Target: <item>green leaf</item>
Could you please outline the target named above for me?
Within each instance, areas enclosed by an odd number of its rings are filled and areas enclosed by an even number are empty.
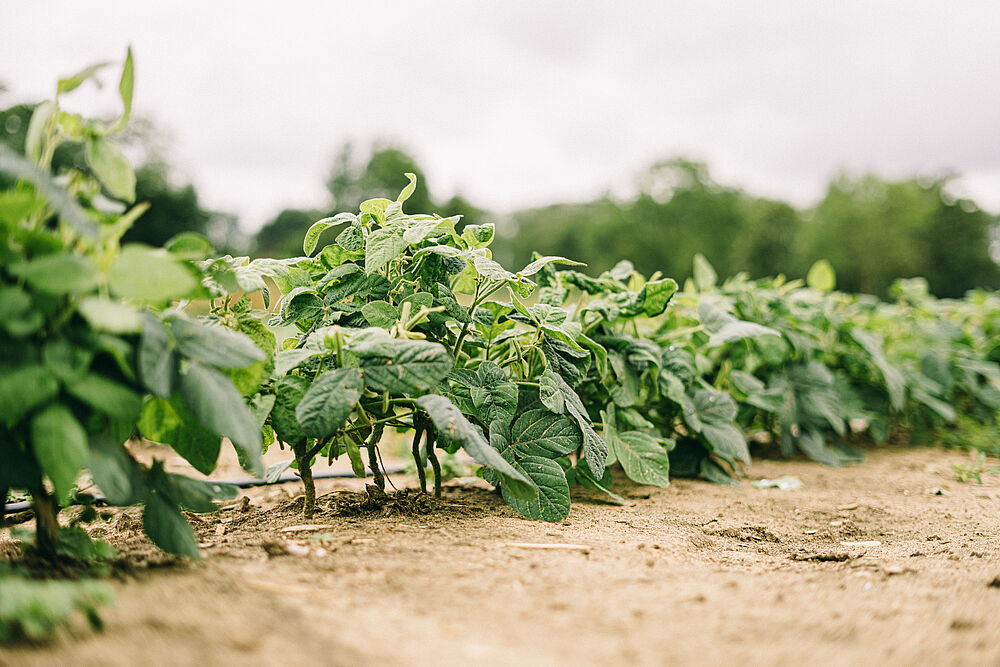
[[[593,428],[590,418],[580,398],[558,373],[546,368],[540,379],[546,382],[547,392],[541,399],[544,405],[554,412],[560,413],[566,411],[576,420],[582,433],[585,457],[590,470],[598,480],[603,476],[608,453],[608,446]]]
[[[57,87],[57,93],[62,94],[70,92],[74,90],[88,80],[94,78],[98,72],[112,63],[106,61],[91,65],[81,70],[69,77],[59,79]]]
[[[376,392],[388,392],[396,394],[416,394],[428,391],[447,376],[453,365],[453,360],[448,350],[439,344],[426,341],[385,339],[349,345],[351,351],[358,355],[366,385]]]
[[[295,375],[282,377],[276,385],[276,398],[271,415],[272,424],[278,439],[293,446],[306,439],[306,435],[298,422],[296,414],[297,407],[304,396],[309,387],[309,382],[306,378]]]
[[[641,431],[628,431],[615,434],[617,437],[608,437],[609,446],[629,478],[638,483],[662,487],[669,486],[669,459],[665,447],[653,437]]]
[[[512,467],[536,484],[538,491],[537,496],[529,500],[522,499],[509,492],[506,483],[501,489],[504,498],[514,509],[527,518],[549,522],[559,522],[565,519],[570,511],[570,492],[564,471],[558,463],[552,460],[536,456],[528,456],[514,463]]]
[[[166,241],[164,248],[171,254],[185,260],[205,260],[213,255],[214,249],[210,241],[199,233],[189,231],[179,233]]]
[[[578,266],[587,266],[584,263],[558,256],[543,256],[531,262],[520,271],[519,275],[526,277],[532,276],[540,271],[546,266],[550,264],[555,263]]]
[[[114,197],[127,202],[133,202],[135,198],[136,175],[128,159],[117,145],[107,138],[101,137],[93,137],[86,143],[85,156],[87,163],[104,186]]]
[[[417,178],[415,174],[411,173],[406,173],[404,174],[409,181],[407,185],[402,190],[396,200],[400,204],[404,203],[414,193],[417,183]]]
[[[260,361],[264,361],[267,357],[263,350],[244,334],[219,326],[205,324],[177,315],[168,320],[179,350],[185,357],[213,366],[224,368],[241,368]]]
[[[57,295],[86,293],[97,285],[98,277],[97,268],[89,258],[68,253],[58,253],[40,257],[31,261],[10,266],[8,270],[15,276],[23,279],[29,286],[38,291]]]
[[[670,279],[659,280],[647,282],[642,288],[640,292],[639,300],[642,304],[644,312],[647,317],[656,317],[664,312],[672,297],[677,292],[678,286],[674,280]]]
[[[385,214],[386,210],[393,202],[384,198],[374,198],[362,202],[359,207],[360,213],[370,215],[374,220],[380,224],[384,224],[386,219]]]
[[[35,165],[40,162],[45,142],[48,138],[47,132],[53,116],[57,110],[57,105],[52,101],[46,101],[39,104],[32,113],[26,133],[25,144],[25,154]]]
[[[522,459],[526,457],[541,457],[552,459],[575,452],[583,443],[581,432],[574,420],[565,415],[555,414],[547,409],[533,409],[525,412],[516,418],[511,428],[511,446],[517,458]]]
[[[192,512],[213,512],[219,509],[215,502],[234,499],[239,493],[239,487],[233,484],[219,482],[212,480],[197,480],[181,475],[166,473],[170,488],[170,496],[177,501],[180,506]]]
[[[149,495],[143,517],[143,524],[145,532],[155,544],[168,553],[184,555],[198,559],[200,555],[197,537],[178,507],[157,490]]]
[[[131,47],[129,45],[119,82],[119,95],[123,105],[123,113],[119,120],[110,132],[119,132],[127,126],[131,116],[134,85],[134,67],[133,56]]]
[[[353,214],[347,213],[341,213],[335,216],[326,218],[313,223],[307,231],[303,243],[303,251],[306,256],[311,256],[317,245],[321,234],[327,229],[348,222],[356,222],[357,218]]]
[[[40,365],[29,365],[0,373],[0,419],[8,426],[12,426],[38,406],[42,405],[55,397],[59,389],[59,382],[50,370]]]
[[[65,190],[53,180],[51,176],[3,144],[0,144],[0,173],[5,173],[17,180],[24,180],[34,185],[36,189],[58,213],[61,220],[72,227],[80,234],[88,238],[95,239],[99,236],[98,227],[94,221],[74,198],[69,196]]]
[[[67,503],[77,477],[87,464],[89,456],[89,448],[86,433],[69,409],[61,405],[51,405],[33,417],[31,424],[31,442],[35,457],[43,471],[51,480],[60,503]]]
[[[104,297],[93,296],[86,298],[79,303],[79,311],[93,328],[114,333],[133,333],[141,331],[142,327],[141,312],[131,305]]]
[[[144,481],[136,463],[128,454],[122,444],[114,440],[107,432],[91,438],[90,443],[89,467],[95,482],[111,505],[125,506],[141,502],[146,492]]]
[[[142,398],[138,393],[127,387],[96,373],[90,373],[77,381],[67,384],[66,391],[82,402],[108,415],[125,422],[132,422],[138,417],[142,404]]]
[[[492,243],[495,233],[495,225],[492,223],[478,225],[476,224],[469,224],[463,229],[461,238],[469,249],[473,249],[484,248]]]
[[[137,350],[137,362],[140,380],[151,393],[162,398],[167,398],[173,394],[178,375],[177,358],[167,330],[159,318],[149,312],[142,315],[143,333]]]
[[[740,429],[734,424],[738,411],[735,401],[727,394],[711,389],[700,389],[694,394],[693,407],[701,424],[700,435],[711,447],[714,452],[729,461],[737,460],[749,465],[750,455],[745,437]]]
[[[769,327],[750,322],[740,320],[711,303],[704,300],[699,304],[698,311],[699,317],[704,327],[711,335],[707,345],[712,347],[740,339],[767,335],[780,336],[780,332]]]
[[[246,470],[259,477],[265,473],[261,458],[262,446],[262,435],[247,404],[230,379],[218,371],[191,361],[181,378],[181,392],[185,403],[201,424],[214,433],[229,438],[240,456],[241,463]]]
[[[903,375],[898,369],[891,365],[885,355],[883,341],[878,334],[863,329],[855,326],[850,332],[852,337],[870,356],[872,361],[882,374],[890,401],[895,410],[900,411],[904,408],[906,383]]]
[[[169,401],[159,398],[150,398],[144,402],[137,425],[143,436],[148,440],[170,446],[196,469],[203,474],[208,475],[215,469],[221,448],[221,437],[202,426],[178,397],[173,397]]]
[[[360,310],[368,322],[373,326],[388,329],[395,325],[399,317],[396,307],[385,301],[374,301],[365,304]]]
[[[370,274],[380,269],[394,259],[398,258],[403,252],[407,245],[403,238],[403,230],[399,227],[383,227],[370,233],[366,243],[364,272]]]
[[[836,275],[832,266],[829,261],[825,259],[821,259],[814,263],[809,270],[806,277],[806,284],[811,288],[826,292],[830,292],[835,288],[836,282]]]
[[[716,285],[718,279],[715,270],[704,255],[699,253],[694,256],[693,277],[694,281],[699,291],[704,292],[708,291]]]
[[[164,251],[139,244],[132,244],[124,246],[112,264],[108,275],[110,290],[121,297],[141,302],[160,303],[191,296],[200,288],[200,281],[192,269],[177,258]]]
[[[480,429],[471,424],[458,409],[446,397],[434,394],[428,394],[413,401],[428,414],[439,434],[445,441],[459,443],[474,460],[495,470],[501,477],[504,487],[509,487],[509,492],[515,497],[529,500],[535,497],[538,490],[525,474],[517,470],[495,449],[486,441]]]
[[[295,409],[296,418],[306,437],[324,439],[336,433],[344,424],[359,400],[364,388],[364,383],[361,371],[355,368],[343,368],[326,372],[315,378]]]

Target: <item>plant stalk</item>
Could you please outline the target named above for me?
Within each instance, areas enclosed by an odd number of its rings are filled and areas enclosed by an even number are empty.
[[[58,508],[55,498],[44,490],[32,492],[33,504],[36,521],[36,536],[35,547],[40,555],[49,559],[53,559],[57,556],[58,534],[59,527],[57,518]]]
[[[420,443],[423,432],[422,426],[416,427],[412,444],[412,454],[417,470],[421,492],[425,494],[427,493],[426,473],[420,455]]]
[[[315,483],[312,475],[311,464],[312,457],[307,449],[305,440],[296,444],[293,448],[296,458],[299,473],[304,489],[303,518],[308,519],[312,518],[316,507],[316,500]]]
[[[434,483],[434,496],[439,499],[442,494],[442,476],[441,467],[435,451],[435,438],[433,434],[428,433],[426,445],[428,459],[430,462],[435,476]]]

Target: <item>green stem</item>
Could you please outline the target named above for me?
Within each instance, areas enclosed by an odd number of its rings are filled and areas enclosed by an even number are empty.
[[[429,433],[426,444],[428,459],[430,462],[435,476],[434,483],[434,496],[439,499],[442,494],[442,475],[440,463],[437,457],[435,449],[435,436]]]
[[[315,483],[312,474],[311,465],[312,457],[311,452],[306,449],[306,442],[303,440],[293,446],[293,450],[295,454],[299,475],[302,482],[304,491],[303,519],[311,519],[315,511],[316,501]]]
[[[377,448],[377,443],[380,439],[383,431],[381,424],[377,423],[373,425],[373,430],[366,443],[367,451],[368,449],[369,464],[373,477],[373,482],[380,490],[385,491],[385,478],[379,464]]]
[[[420,456],[420,443],[423,432],[422,427],[418,426],[415,430],[411,448],[413,457],[417,470],[421,492],[427,494],[426,474],[423,463]]]
[[[58,506],[53,496],[43,490],[32,492],[33,506],[36,522],[36,530],[35,547],[40,555],[49,559],[53,559],[57,556],[58,534],[59,527],[57,518]]]

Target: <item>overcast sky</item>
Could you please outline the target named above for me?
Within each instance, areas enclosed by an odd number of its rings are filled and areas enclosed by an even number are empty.
[[[9,88],[0,105],[51,95],[55,80],[95,60],[120,59],[131,42],[136,58],[136,112],[152,118],[169,139],[168,160],[196,184],[207,206],[239,213],[246,229],[255,229],[284,206],[325,205],[323,181],[337,147],[347,139],[365,145],[376,138],[398,142],[418,158],[436,198],[458,193],[497,211],[625,191],[653,160],[681,154],[709,162],[718,181],[808,205],[821,195],[829,178],[839,170],[873,170],[891,177],[958,172],[957,189],[994,211],[1000,208],[1000,5],[994,2],[809,2],[626,1],[434,2],[180,2],[4,0],[0,25],[0,79]],[[112,111],[114,85],[100,96],[87,95],[85,105]]]

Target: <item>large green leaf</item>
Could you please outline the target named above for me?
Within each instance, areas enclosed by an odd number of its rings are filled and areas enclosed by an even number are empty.
[[[140,380],[151,393],[162,398],[166,398],[172,395],[176,386],[178,376],[177,357],[167,329],[157,317],[149,312],[142,315],[143,331],[137,353],[137,361]]]
[[[14,275],[22,279],[35,290],[58,295],[74,293],[78,294],[89,291],[97,284],[98,273],[93,261],[86,257],[67,253],[59,253],[40,257],[28,262],[12,265],[7,269]]]
[[[59,389],[59,382],[50,370],[40,365],[29,365],[0,373],[0,420],[10,427],[34,409],[55,397]]]
[[[741,461],[749,465],[750,457],[748,446],[744,434],[734,423],[739,409],[734,400],[727,394],[711,389],[699,389],[694,396],[693,405],[698,421],[701,425],[700,434],[717,454],[730,461]]]
[[[225,368],[241,368],[266,359],[266,354],[249,337],[227,328],[200,323],[181,316],[174,316],[169,321],[170,325],[179,350],[183,355],[209,365]]]
[[[835,287],[836,281],[836,275],[833,267],[828,260],[822,259],[815,262],[808,271],[806,278],[806,284],[811,288],[826,292],[832,291]]]
[[[116,419],[127,422],[133,421],[138,417],[142,404],[142,397],[130,388],[96,373],[89,373],[80,379],[66,385],[66,389],[69,393],[82,402]]]
[[[467,413],[476,415],[484,424],[489,425],[498,422],[507,428],[513,420],[517,408],[518,396],[517,386],[498,365],[491,361],[483,361],[475,372],[463,370],[454,372],[450,377],[456,384],[453,391],[454,395],[468,407]]]
[[[608,437],[609,446],[629,478],[638,483],[662,487],[669,486],[669,459],[665,447],[653,437],[643,431],[624,431],[616,434],[616,437]]]
[[[131,202],[135,200],[136,175],[128,159],[117,145],[107,138],[103,137],[93,137],[85,144],[85,158],[91,169],[108,191],[116,198],[124,201]]]
[[[364,388],[361,370],[353,368],[342,368],[320,374],[312,383],[296,407],[295,412],[297,420],[306,436],[312,438],[326,438],[337,432],[344,424],[360,398]]]
[[[711,335],[708,343],[710,347],[745,338],[769,335],[777,336],[781,335],[777,330],[754,323],[740,320],[711,303],[703,300],[699,305],[698,313],[703,325]]]
[[[425,411],[431,419],[441,438],[446,442],[458,442],[474,460],[495,470],[502,478],[504,487],[510,487],[509,491],[513,496],[526,499],[533,499],[537,493],[537,487],[522,473],[517,470],[495,449],[486,441],[480,429],[469,422],[457,407],[452,404],[446,397],[434,394],[426,394],[413,402]]]
[[[382,339],[350,346],[351,351],[358,355],[366,385],[374,391],[404,394],[416,394],[428,391],[446,377],[453,364],[450,352],[440,344],[426,341]]]
[[[141,502],[146,492],[144,481],[138,466],[126,451],[123,445],[112,438],[110,434],[104,433],[90,438],[89,469],[96,483],[111,505],[125,506]]]
[[[181,391],[185,404],[203,426],[215,433],[230,439],[240,456],[241,463],[246,470],[259,477],[264,475],[264,467],[261,459],[262,445],[262,435],[247,404],[230,379],[218,371],[192,361],[181,376]]]
[[[208,475],[215,469],[221,448],[221,437],[201,425],[179,397],[174,397],[169,400],[158,398],[147,399],[143,405],[138,424],[139,430],[146,439],[170,446],[199,472]]]
[[[120,297],[141,302],[161,303],[190,296],[200,288],[200,282],[195,272],[181,260],[162,249],[155,249],[138,244],[124,246],[111,266],[108,276],[111,290]]]
[[[77,477],[87,464],[89,456],[89,448],[86,433],[69,409],[61,405],[51,405],[34,416],[31,422],[31,441],[35,456],[41,468],[51,481],[60,502],[67,502]]]
[[[531,499],[523,499],[509,492],[506,483],[501,489],[504,498],[514,509],[527,518],[549,522],[560,522],[568,516],[570,509],[570,497],[569,486],[562,468],[556,461],[537,456],[529,456],[513,463],[513,467],[534,483],[538,489],[538,495]]]
[[[401,256],[407,245],[403,237],[403,228],[394,226],[380,228],[370,233],[366,243],[364,272],[370,274],[380,269],[394,259]]]
[[[143,525],[146,533],[154,543],[166,552],[188,556],[194,558],[200,558],[200,554],[196,535],[177,506],[158,491],[149,494],[143,517]]]
[[[583,441],[580,429],[573,419],[565,415],[556,414],[547,409],[532,409],[518,416],[511,427],[511,445],[517,458],[534,457],[542,457],[552,459],[572,453],[582,446]]]
[[[114,333],[134,333],[142,330],[142,321],[140,311],[132,305],[104,297],[87,297],[79,303],[79,311],[93,328]]]
[[[299,404],[309,387],[309,382],[306,378],[296,375],[290,375],[281,378],[276,385],[276,398],[271,413],[272,425],[279,440],[292,445],[296,445],[307,437],[297,419],[296,412]]]
[[[608,446],[593,428],[590,418],[580,398],[558,373],[547,368],[539,379],[543,389],[539,394],[544,405],[557,414],[568,412],[576,421],[582,433],[585,457],[590,470],[598,480],[603,476],[608,453]]]

